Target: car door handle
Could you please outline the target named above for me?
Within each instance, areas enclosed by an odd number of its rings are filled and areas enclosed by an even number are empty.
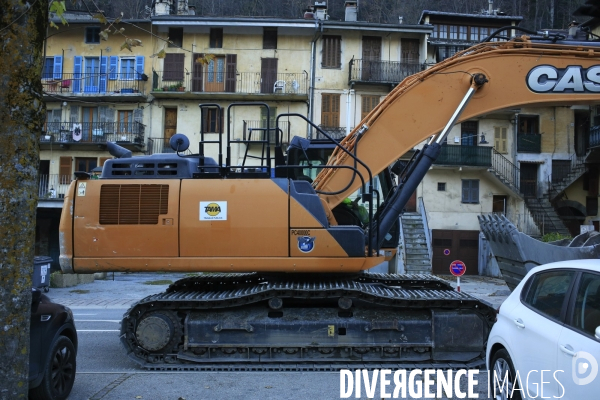
[[[41,315],[40,321],[41,320],[43,322],[49,321],[51,319],[51,315]]]
[[[571,347],[570,345],[560,345],[560,347],[561,351],[562,351],[568,355],[575,357],[577,356],[577,352],[574,352]]]
[[[513,321],[516,326],[520,328],[525,328],[525,324],[523,322],[519,317],[518,319],[514,319]]]

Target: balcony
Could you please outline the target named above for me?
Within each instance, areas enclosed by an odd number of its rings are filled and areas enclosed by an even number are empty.
[[[321,126],[320,124],[319,128],[322,130],[333,139],[341,140],[345,138],[346,136],[346,127],[333,127]],[[320,132],[316,131],[316,139],[321,139],[328,140],[328,138]]]
[[[75,97],[85,96],[87,98],[99,98],[110,96],[111,100],[120,101],[137,101],[145,99],[146,93],[146,82],[149,78],[144,74],[140,75],[139,79],[132,74],[107,73],[109,74],[63,73],[61,79],[43,79],[44,96],[49,100],[53,100],[55,95]]]
[[[441,152],[434,164],[439,165],[465,166],[488,167],[492,167],[492,151],[493,147],[485,146],[470,146],[448,145],[443,145],[441,151]]]
[[[62,201],[69,186],[72,180],[72,176],[68,175],[48,174],[43,175],[39,174],[38,201],[38,206],[49,208],[62,207]]]
[[[526,153],[541,153],[541,134],[517,134],[517,152]]]
[[[153,72],[152,95],[161,98],[173,98],[214,99],[214,93],[220,93],[224,97],[239,100],[307,100],[308,96],[308,76],[307,72],[297,73],[279,73],[266,77],[262,76],[260,72],[241,72],[231,76],[225,72],[207,72],[199,73],[162,71]]]
[[[53,145],[58,145],[64,148],[68,148],[69,146],[94,147],[94,146],[104,148],[107,142],[115,142],[122,146],[135,151],[141,151],[144,145],[144,136],[145,126],[137,122],[130,122],[126,123],[118,122],[49,122],[46,123],[40,139],[40,144],[41,148],[49,148]]]
[[[389,84],[396,85],[407,77],[423,70],[423,65],[419,63],[411,63],[388,61],[369,61],[358,59],[352,59],[349,64],[349,84],[355,83],[376,84]]]

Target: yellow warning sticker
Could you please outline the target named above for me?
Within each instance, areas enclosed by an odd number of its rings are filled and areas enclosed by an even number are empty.
[[[335,326],[333,325],[328,325],[328,337],[334,337],[335,333]]]
[[[79,182],[78,184],[77,191],[77,195],[82,197],[85,196],[86,192],[86,182]]]

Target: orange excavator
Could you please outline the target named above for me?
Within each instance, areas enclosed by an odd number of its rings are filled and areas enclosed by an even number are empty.
[[[581,32],[571,36],[542,32],[503,41],[489,41],[475,46],[401,82],[341,143],[330,139],[326,147],[302,138],[292,139],[286,158],[277,145],[271,156],[272,133],[278,145],[280,130],[268,126],[256,140],[232,140],[229,126],[221,141],[206,141],[202,132],[198,155],[183,155],[190,141],[179,133],[170,140],[175,153],[136,157],[115,145],[110,146],[116,158],[105,162],[100,179],[93,180],[80,173],[66,194],[60,225],[60,264],[63,272],[140,271],[205,272],[173,283],[166,292],[144,298],[125,313],[121,328],[121,340],[131,358],[148,369],[185,368],[216,363],[238,363],[371,362],[477,366],[483,362],[487,337],[496,312],[484,302],[454,290],[442,280],[428,275],[400,275],[365,272],[385,261],[384,250],[397,246],[389,240],[404,206],[439,153],[450,129],[457,123],[491,112],[521,105],[600,104],[600,42],[587,41]],[[373,184],[376,176],[385,172],[398,158],[424,141],[428,142],[398,174],[398,186]],[[361,219],[346,201],[356,191],[368,217]],[[233,107],[266,107],[262,103],[231,104],[225,111],[215,104],[200,105],[229,115]],[[238,165],[232,161],[232,146],[245,146],[244,162]],[[203,155],[207,145],[218,146],[217,160]],[[258,158],[250,159],[249,147],[263,150]],[[327,147],[336,150],[324,161]],[[322,153],[319,162],[311,155]]]

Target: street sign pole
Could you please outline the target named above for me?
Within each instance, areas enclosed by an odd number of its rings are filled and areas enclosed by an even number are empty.
[[[460,276],[455,277],[457,278],[457,290],[458,292],[462,291],[460,289]]]
[[[457,280],[457,291],[460,292],[460,276],[462,276],[466,271],[466,266],[463,262],[459,260],[454,260],[450,265],[450,271],[452,275],[456,276]]]

